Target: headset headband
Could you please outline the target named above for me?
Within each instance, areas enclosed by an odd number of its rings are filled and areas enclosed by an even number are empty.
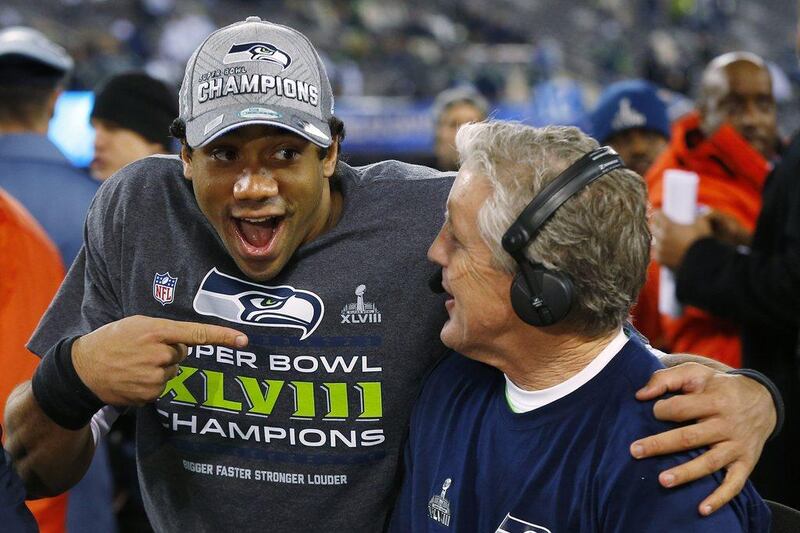
[[[524,260],[522,250],[538,233],[543,225],[564,202],[584,187],[611,171],[624,166],[622,159],[611,147],[604,146],[582,156],[555,179],[546,185],[527,206],[502,237],[502,247],[519,262]]]

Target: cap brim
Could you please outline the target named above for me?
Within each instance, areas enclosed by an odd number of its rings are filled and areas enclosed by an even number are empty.
[[[235,129],[250,125],[262,125],[273,126],[290,131],[325,149],[331,145],[332,139],[328,123],[306,113],[290,108],[248,103],[213,110],[198,116],[186,124],[186,140],[188,145],[193,148],[200,147]]]

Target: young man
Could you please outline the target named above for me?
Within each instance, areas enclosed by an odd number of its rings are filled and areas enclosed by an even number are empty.
[[[155,154],[167,154],[172,152],[169,126],[177,114],[177,103],[174,93],[161,81],[139,72],[129,72],[116,75],[107,80],[96,93],[94,105],[91,114],[91,123],[95,130],[94,157],[90,166],[93,177],[101,181],[107,179],[123,167],[138,159]]]
[[[138,405],[137,454],[146,508],[156,530],[298,531],[322,526],[349,531],[374,531],[383,528],[397,490],[398,460],[409,415],[421,378],[444,351],[437,337],[445,316],[441,299],[426,288],[434,270],[422,253],[437,232],[451,177],[420,167],[390,161],[355,169],[337,162],[344,126],[333,115],[333,93],[319,57],[306,37],[292,29],[252,17],[211,34],[190,58],[180,95],[180,117],[172,131],[184,142],[181,158],[157,157],[138,161],[105,183],[88,218],[85,251],[31,342],[32,350],[46,356],[32,384],[18,388],[8,407],[9,446],[24,477],[41,492],[61,490],[75,481],[92,452],[93,437],[113,418],[111,406]],[[745,441],[729,443],[722,465],[753,456],[775,421],[768,392],[747,378],[723,376],[712,381],[737,398],[760,406],[757,420],[743,420],[737,406],[723,415],[723,434],[747,435]],[[685,368],[667,375],[679,389],[693,373]],[[669,450],[678,434],[659,436],[649,444]],[[708,473],[695,464],[682,471],[682,481]],[[687,398],[691,405],[708,404],[704,397]],[[710,443],[702,425],[698,445]],[[739,433],[742,421],[753,430]]]
[[[608,144],[618,152],[625,162],[627,167],[644,176],[657,157],[667,148],[670,137],[670,127],[666,102],[659,96],[658,87],[644,80],[626,80],[609,85],[603,92],[590,116],[592,136],[602,144]]]

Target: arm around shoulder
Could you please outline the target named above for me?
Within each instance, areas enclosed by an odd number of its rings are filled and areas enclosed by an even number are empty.
[[[83,477],[91,461],[95,446],[89,424],[77,430],[68,430],[58,425],[45,414],[34,397],[30,381],[17,386],[6,403],[5,419],[7,434],[6,449],[12,457],[15,468],[25,483],[29,498],[36,498],[57,495],[69,489]]]

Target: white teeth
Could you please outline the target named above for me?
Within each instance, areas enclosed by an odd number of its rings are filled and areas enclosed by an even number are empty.
[[[256,218],[258,219],[252,218],[243,218],[240,220],[248,221],[246,222],[257,224],[257,223],[261,223],[272,219],[276,217],[264,217],[262,218]]]

